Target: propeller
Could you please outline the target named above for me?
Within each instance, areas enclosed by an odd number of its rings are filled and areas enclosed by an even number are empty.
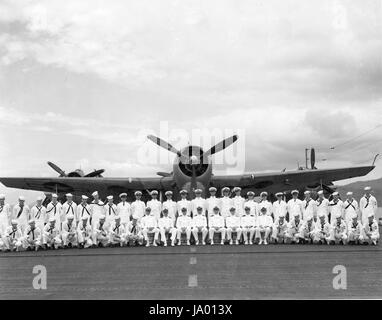
[[[238,140],[238,135],[234,135],[221,141],[217,144],[212,147],[201,156],[200,161],[202,164],[203,162],[203,158],[207,158],[207,157],[219,152],[225,149],[232,144]]]
[[[315,154],[315,149],[313,148],[311,148],[311,154],[310,158],[311,162],[311,169],[318,169],[315,166],[316,157]]]
[[[102,175],[105,171],[104,169],[100,169],[98,170],[94,169],[94,171],[89,173],[83,176],[86,177],[102,177]]]
[[[67,174],[63,170],[53,163],[49,161],[46,163],[54,170],[58,173],[59,173],[59,176],[62,177],[67,177]]]
[[[189,159],[186,155],[182,154],[179,150],[174,147],[169,143],[162,139],[153,135],[148,135],[147,138],[159,146],[171,152],[176,154],[181,160],[183,163],[187,163],[189,160]]]

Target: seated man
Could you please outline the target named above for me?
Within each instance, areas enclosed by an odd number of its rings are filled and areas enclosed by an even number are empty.
[[[214,245],[214,233],[220,233],[221,235],[221,245],[224,245],[225,238],[226,232],[224,217],[220,215],[220,210],[218,206],[215,206],[209,220],[209,235],[211,243],[211,245]]]
[[[20,227],[18,225],[18,221],[14,219],[14,220],[11,221],[11,226],[8,226],[5,231],[2,238],[3,243],[3,247],[2,250],[5,251],[18,251],[22,250],[23,246],[23,234]]]
[[[267,214],[267,208],[265,207],[261,207],[261,214],[257,219],[257,224],[255,230],[255,239],[259,239],[258,245],[259,244],[260,246],[263,242],[266,246],[268,237],[272,231],[273,220],[271,216]]]
[[[380,236],[379,231],[379,227],[377,222],[374,216],[374,212],[373,214],[372,212],[368,214],[368,219],[367,223],[363,225],[364,235],[365,239],[363,240],[367,243],[371,243],[376,246]]]
[[[141,246],[143,243],[144,238],[141,229],[140,225],[138,221],[139,220],[139,216],[135,214],[132,217],[132,219],[128,225],[127,230],[127,240],[129,244],[131,243],[135,246]]]
[[[145,216],[141,218],[141,223],[142,233],[146,242],[146,247],[150,247],[150,242],[148,237],[148,233],[153,233],[154,237],[153,246],[157,246],[157,243],[159,235],[159,231],[157,222],[157,218],[155,215],[151,214],[151,209],[150,207],[146,207],[145,212]]]
[[[106,222],[106,216],[102,214],[101,216],[100,214],[99,220],[95,227],[93,234],[93,246],[103,247],[107,247],[109,244],[109,238],[108,233],[109,235],[109,230],[108,226]]]
[[[282,243],[286,242],[286,237],[288,229],[288,223],[286,222],[285,213],[281,212],[276,220],[272,229],[272,239],[273,239],[275,243]]]
[[[288,244],[289,243],[299,243],[300,241],[301,236],[300,235],[300,230],[302,226],[302,222],[300,218],[300,214],[295,213],[291,221],[289,222],[287,234],[286,235]]]
[[[111,223],[111,225],[109,235],[110,238],[109,241],[112,246],[118,246],[122,247],[125,245],[127,245],[127,241],[126,232],[124,227],[121,223],[121,217],[117,214],[114,218],[114,222]]]
[[[49,218],[49,223],[44,226],[43,233],[43,244],[48,248],[58,249],[62,244],[62,240],[60,235],[60,231],[58,227],[56,225],[56,218],[53,216]]]
[[[199,246],[199,240],[198,233],[201,232],[202,236],[202,244],[205,245],[205,241],[208,233],[207,223],[207,219],[203,211],[203,207],[199,206],[198,205],[196,215],[193,216],[192,221],[192,232],[195,240],[195,244]]]
[[[68,213],[66,221],[62,224],[62,234],[61,234],[64,247],[64,248],[73,247],[77,247],[78,245],[78,240],[75,222],[74,221],[74,215]]]
[[[238,245],[241,238],[242,232],[242,228],[240,227],[241,223],[241,219],[240,217],[236,215],[236,208],[231,206],[230,211],[230,215],[226,217],[225,222],[226,222],[227,234],[227,239],[229,240],[229,244],[231,245],[233,244],[232,235],[233,232],[236,232],[236,239],[235,244]]]
[[[313,243],[314,239],[315,231],[315,225],[313,222],[313,215],[309,215],[311,214],[307,215],[306,221],[303,223],[301,228],[300,231],[301,238],[299,239],[304,243]]]
[[[248,205],[245,208],[245,213],[241,218],[240,223],[244,240],[244,245],[253,244],[253,238],[255,233],[256,223],[256,218],[257,220],[255,213],[251,213],[251,209]]]
[[[347,242],[347,226],[345,221],[342,217],[341,213],[337,213],[335,216],[335,221],[332,226],[332,229],[331,236],[330,240],[336,244],[343,243],[341,244],[346,244]]]
[[[88,215],[83,215],[80,220],[81,220],[77,228],[78,240],[80,248],[88,248],[93,246],[93,238],[92,229],[90,223],[88,223],[89,217]]]
[[[26,228],[24,232],[23,247],[24,249],[29,250],[33,250],[38,251],[42,244],[42,232],[40,228],[36,227],[34,218],[28,221],[28,225],[29,224]]]
[[[329,222],[327,220],[327,216],[324,212],[320,212],[318,216],[319,218],[318,222],[316,223],[315,228],[313,239],[314,244],[323,244],[325,243],[330,244],[331,231],[331,227]]]
[[[178,245],[181,245],[181,236],[182,234],[186,234],[187,240],[187,245],[190,245],[190,241],[192,226],[192,221],[191,217],[187,215],[187,208],[182,206],[181,211],[182,215],[181,215],[177,218],[176,225],[177,237],[178,241]]]
[[[158,219],[158,223],[159,231],[161,236],[161,240],[164,244],[164,246],[167,246],[167,239],[166,235],[171,233],[171,242],[174,246],[175,245],[176,235],[176,230],[174,227],[174,219],[168,215],[168,209],[166,206],[162,211],[162,217]]]
[[[364,239],[364,233],[362,224],[360,220],[358,220],[358,216],[357,213],[354,213],[350,216],[348,216],[349,221],[347,231],[348,229],[348,244],[355,245],[353,244],[363,243]]]

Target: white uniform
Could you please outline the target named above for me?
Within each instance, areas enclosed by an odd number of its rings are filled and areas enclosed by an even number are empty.
[[[177,207],[178,217],[182,216],[182,214],[181,210],[183,207],[187,208],[187,216],[191,216],[192,208],[191,203],[192,202],[186,199],[182,199],[177,202]]]
[[[368,197],[367,198],[365,194],[360,200],[359,206],[361,214],[362,224],[364,224],[368,222],[368,218],[367,218],[370,213],[372,213],[375,215],[377,214],[377,210],[378,206],[377,201],[375,197],[371,195]]]
[[[78,241],[79,243],[84,245],[84,248],[87,248],[92,246],[93,244],[93,234],[92,229],[88,221],[84,227],[82,220],[78,225],[77,230],[78,237]]]
[[[345,220],[347,223],[352,220],[352,217],[355,213],[358,217],[358,209],[359,211],[358,202],[353,198],[351,199],[349,199],[345,200],[344,204]]]
[[[293,218],[288,224],[288,231],[286,237],[287,235],[288,242],[291,241],[296,242],[298,243],[300,239],[300,230],[302,226],[303,222],[301,219],[297,221],[297,220]],[[300,215],[295,210],[295,217]]]
[[[141,219],[145,214],[145,207],[146,209],[145,203],[141,200],[136,200],[131,203],[131,214],[132,216],[136,216],[138,219],[139,222]]]
[[[71,202],[66,201],[63,205],[62,207],[62,211],[61,220],[63,223],[66,221],[66,217],[70,214],[74,216],[74,218],[73,223],[75,224],[76,223],[76,219],[77,205],[73,201]]]
[[[308,221],[304,221],[300,229],[300,237],[307,241],[312,240],[312,242],[315,238],[315,234],[316,230],[315,225],[312,218],[312,220]]]
[[[202,207],[203,208],[202,213],[202,215],[205,215],[206,213],[207,208],[206,207],[206,201],[204,198],[200,197],[196,197],[195,199],[191,200],[191,206],[192,216],[196,216],[197,214],[197,209],[198,207]]]
[[[242,217],[240,216],[244,215],[244,208],[245,198],[244,198],[240,196],[234,196],[236,197],[232,198],[233,206],[236,209],[235,212],[238,217]]]
[[[45,225],[48,221],[46,212],[46,208],[43,206],[37,207],[36,205],[32,207],[30,211],[29,220],[32,219],[34,219],[36,223],[36,227],[39,227],[42,231]]]
[[[364,240],[364,230],[361,221],[357,219],[358,220],[354,222],[352,219],[348,221],[348,229],[347,227],[348,233],[348,241],[358,241],[363,242]]]
[[[315,225],[314,242],[323,241],[325,241],[329,243],[331,236],[331,227],[326,217],[324,220],[324,221],[319,220]]]
[[[372,223],[370,225],[369,221],[365,224],[363,224],[363,226],[365,241],[378,241],[380,237],[378,222],[374,219]]]
[[[120,223],[117,225],[118,224],[114,221],[111,225],[109,232],[109,242],[114,245],[117,244],[118,244],[121,246],[123,246],[127,244],[127,239],[126,230],[124,226]]]
[[[104,214],[104,205],[103,201],[99,200],[97,202],[94,200],[93,200],[90,205],[91,219],[91,225],[93,230],[99,221],[99,217]]]
[[[147,202],[147,207],[150,207],[151,209],[151,215],[154,215],[157,220],[160,218],[162,209],[162,203],[157,199],[153,199]]]
[[[265,207],[267,210],[266,214],[267,216],[271,216],[273,212],[273,208],[272,203],[267,200],[261,200],[259,203],[259,210],[261,210],[261,208]],[[261,213],[259,213],[259,218],[261,215]],[[273,221],[272,222],[273,224]]]
[[[215,196],[210,196],[210,197],[206,199],[206,209],[208,214],[208,218],[213,212],[213,210],[216,206],[217,207],[221,210],[221,199],[220,199]]]
[[[131,205],[126,201],[122,201],[118,203],[117,208],[117,212],[121,219],[120,223],[126,228],[130,220],[131,214]]]
[[[91,212],[90,205],[86,204],[85,205],[81,203],[77,206],[76,215],[76,217],[75,217],[77,224],[81,223],[82,216],[83,217],[87,217],[89,222],[91,214]]]
[[[316,200],[317,216],[324,214],[326,220],[328,221],[329,209],[329,200],[325,198],[321,199],[322,198],[319,198]]]
[[[303,217],[303,212],[302,201],[299,199],[290,199],[287,204],[287,208],[289,215],[289,221],[292,221],[296,215],[299,215],[301,220]]]
[[[62,230],[61,235],[63,243],[63,245],[67,246],[67,245],[71,244],[73,246],[77,246],[78,242],[78,237],[75,223],[74,218],[71,224],[70,224],[66,221],[62,223]]]
[[[264,233],[264,239],[267,240],[267,239],[270,234],[272,230],[273,222],[272,218],[270,215],[266,214],[267,215],[260,215],[257,219],[255,231],[255,238],[257,238],[261,239],[261,233]]]
[[[56,224],[53,228],[49,223],[44,226],[43,231],[43,244],[48,245],[49,247],[53,246],[51,247],[57,248],[56,249],[62,245],[62,239],[61,239],[59,227],[58,228]]]
[[[104,214],[106,218],[106,221],[105,221],[108,225],[112,224],[115,220],[115,216],[117,215],[117,206],[113,203],[106,203],[104,206]]]
[[[158,220],[158,224],[159,230],[161,237],[161,241],[164,242],[165,245],[167,245],[166,234],[167,232],[171,233],[171,240],[173,244],[176,238],[176,230],[174,227],[174,219],[171,217],[167,216],[163,216]]]
[[[93,230],[93,243],[98,246],[100,244],[105,247],[106,246],[108,245],[109,241],[109,235],[108,237],[109,231],[109,227],[106,222],[106,221],[101,224],[100,219]]]
[[[274,217],[274,221],[278,220],[279,216],[282,215],[285,217],[286,217],[287,213],[287,203],[283,200],[278,200],[274,202],[273,201],[272,210]],[[284,221],[286,220],[285,218]]]
[[[248,233],[249,235],[249,241],[252,245],[253,237],[255,233],[255,232],[257,217],[254,215],[250,214],[246,214],[242,216],[240,220],[240,224],[242,231],[244,239],[244,243],[248,245]]]
[[[133,245],[142,245],[143,243],[144,238],[142,232],[141,233],[141,228],[138,222],[134,226],[133,221],[130,221],[127,228],[127,239],[128,241],[133,243]]]
[[[306,199],[302,201],[303,215],[302,219],[306,221],[309,219],[307,218],[312,218],[317,215],[317,212],[316,201],[310,198],[311,199],[307,200]]]
[[[260,214],[259,204],[254,200],[252,199],[253,200],[248,200],[244,203],[244,207],[249,207],[250,209],[250,215],[252,215],[258,217]]]
[[[0,203],[0,234],[4,233],[7,227],[10,225],[11,213],[10,205],[6,203],[5,202],[2,206]]]
[[[225,219],[223,216],[214,214],[216,215],[212,215],[209,220],[209,235],[211,242],[212,245],[213,243],[214,232],[215,233],[221,233],[221,242],[223,245],[225,238],[226,232],[225,223]]]
[[[334,223],[332,225],[332,231],[330,240],[335,241],[336,243],[342,240],[345,243],[347,240],[347,233],[348,235],[347,228],[347,224],[342,218],[339,223],[337,219],[333,219]]]
[[[207,219],[205,215],[201,214],[196,214],[192,219],[192,232],[197,245],[199,242],[198,238],[199,240],[198,233],[201,232],[202,234],[202,243],[205,244],[205,239],[208,233],[207,223]]]
[[[47,217],[48,222],[50,218],[54,217],[56,220],[56,225],[59,229],[61,225],[61,218],[62,208],[62,204],[59,202],[55,202],[57,203],[50,202],[47,206],[47,211],[46,209]]]
[[[226,196],[223,196],[221,199],[221,214],[224,218],[230,215],[230,208],[233,207],[233,201],[230,197]]]
[[[41,246],[42,244],[42,232],[40,228],[36,227],[33,229],[28,225],[24,231],[23,246],[24,249],[31,248],[37,248]]]
[[[23,233],[20,227],[18,225],[16,229],[15,228],[14,230],[12,226],[8,226],[3,234],[2,233],[3,250],[11,250],[15,249],[17,250],[21,250],[23,246]]]
[[[182,215],[180,216],[179,216],[176,222],[177,238],[179,242],[178,244],[182,243],[181,242],[181,235],[182,233],[186,233],[187,241],[191,240],[190,239],[192,229],[192,225],[193,225],[191,217],[186,215],[187,216]]]
[[[148,237],[148,233],[154,233],[154,241],[155,243],[158,239],[159,233],[158,224],[158,220],[155,216],[150,214],[151,215],[144,215],[146,216],[142,217],[141,222],[142,233],[144,237],[147,242],[149,241]]]
[[[279,218],[275,220],[272,230],[272,238],[278,242],[279,243],[280,243],[287,239],[286,238],[288,230],[288,224],[285,218],[282,222]],[[286,207],[286,202],[285,205]],[[285,213],[284,216],[285,217]]]
[[[240,239],[242,234],[241,222],[241,218],[239,216],[233,215],[231,214],[230,216],[226,217],[225,222],[225,223],[227,230],[227,238],[230,242],[231,245],[232,243],[232,233],[235,232],[237,233],[236,242],[237,244]]]
[[[335,202],[334,199],[329,202],[329,203],[330,223],[332,224],[336,222],[335,216],[340,213],[341,217],[344,217],[344,205],[343,201],[339,199],[336,201]]]
[[[30,212],[29,206],[25,205],[21,208],[19,204],[16,204],[13,208],[13,215],[11,220],[15,219],[16,220],[18,221],[18,225],[21,229],[24,233],[24,231],[28,225],[28,219]]]
[[[177,208],[177,204],[175,201],[167,199],[162,205],[162,210],[167,209],[168,211],[168,217],[169,217],[175,222]]]

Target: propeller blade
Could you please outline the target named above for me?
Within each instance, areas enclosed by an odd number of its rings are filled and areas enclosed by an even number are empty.
[[[85,175],[84,177],[95,177],[100,176],[106,171],[103,169],[98,169],[100,170],[96,170]]]
[[[311,150],[311,154],[310,158],[311,162],[311,169],[318,169],[315,166],[316,157],[315,154],[315,150],[313,147]]]
[[[158,137],[152,135],[148,135],[147,138],[159,146],[167,150],[176,154],[180,157],[182,156],[180,151],[178,150],[170,144],[162,139]]]
[[[60,177],[65,177],[67,176],[65,172],[63,170],[53,163],[49,161],[46,163],[54,170],[58,173],[59,173]]]
[[[207,151],[202,155],[202,158],[207,157],[223,150],[232,144],[237,141],[238,137],[237,135],[232,135],[234,136],[225,139],[215,145]]]

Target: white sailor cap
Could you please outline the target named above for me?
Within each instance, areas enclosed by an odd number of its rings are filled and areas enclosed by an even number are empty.
[[[106,218],[106,216],[102,214],[102,215],[99,216],[99,220],[105,220]]]
[[[44,199],[40,196],[39,195],[36,199],[36,201],[41,201]]]
[[[243,190],[239,187],[234,187],[233,191],[236,192]]]
[[[292,190],[291,194],[299,194],[299,191],[295,189],[296,190]]]
[[[115,220],[120,220],[122,218],[118,215],[116,215],[114,219]]]
[[[149,206],[145,208],[146,213],[147,212],[151,212],[151,206],[150,208]]]
[[[107,195],[107,200],[113,200],[114,196],[113,198],[113,195],[109,195],[108,197]]]
[[[358,215],[355,213],[354,212],[351,216],[351,219],[358,219]]]
[[[371,189],[371,187],[370,186],[366,186],[364,189],[364,191],[370,191]]]
[[[316,193],[319,195],[323,195],[324,194],[323,190],[321,190]]]
[[[88,197],[86,195],[82,195],[81,199],[82,197],[82,200],[88,200]]]
[[[51,195],[52,198],[58,198],[58,195],[54,193],[54,194]]]
[[[173,192],[169,190],[170,191],[166,191],[165,193],[166,197],[168,195],[173,195]]]
[[[368,218],[373,217],[374,217],[374,213],[372,212],[371,211],[368,215]]]
[[[339,192],[335,191],[335,192],[331,194],[334,196],[338,196],[339,194]]]
[[[87,215],[83,215],[81,219],[83,221],[84,221],[88,220],[88,216]]]
[[[268,193],[265,191],[264,191],[260,193],[260,196],[263,197],[264,196],[268,196]]]
[[[311,192],[312,191],[306,190],[304,193],[304,195],[308,195],[309,194],[310,196]]]
[[[139,219],[137,215],[135,213],[132,217],[132,220],[138,220]]]
[[[49,222],[56,222],[56,218],[54,217],[50,217],[49,220]]]
[[[68,214],[67,216],[67,220],[73,220],[74,219],[74,215],[72,214]]]
[[[98,192],[99,191],[94,191],[92,194],[93,197],[95,197],[99,195]]]
[[[142,192],[138,190],[138,192],[137,190],[134,194],[135,196],[139,196],[142,195]]]
[[[308,216],[307,219],[307,221],[310,221],[314,218],[312,216]]]
[[[72,197],[74,196],[70,193],[68,193],[64,196],[68,197]]]
[[[5,199],[5,195],[4,194],[0,194],[0,199],[4,200]]]
[[[284,213],[280,213],[279,216],[279,218],[285,218],[285,214]]]
[[[247,194],[247,196],[253,196],[256,194],[252,191],[248,191]]]
[[[19,196],[18,200],[19,199],[21,201],[25,201],[25,197],[23,196]]]
[[[156,190],[152,190],[150,194],[151,195],[158,195],[158,191]]]
[[[348,196],[352,196],[353,194],[353,192],[349,191],[349,193],[348,191],[346,195]]]
[[[28,222],[28,224],[32,224],[36,222],[35,221],[34,219],[30,219]]]
[[[121,193],[119,196],[120,198],[125,197],[127,197],[127,193]]]
[[[283,195],[283,193],[282,192],[278,192],[274,195],[276,195],[276,197],[282,197]]]
[[[336,213],[335,216],[336,219],[341,218],[342,218],[342,217],[341,213]]]
[[[11,222],[12,225],[18,225],[18,220],[14,219],[12,219]]]
[[[209,190],[209,192],[215,192],[218,190],[214,187],[210,187]]]
[[[228,191],[229,193],[230,189],[229,187],[224,187],[223,189],[222,187],[222,192],[227,192]]]
[[[322,212],[318,214],[318,217],[321,218],[325,218],[325,214]]]
[[[229,209],[231,212],[236,210],[236,208],[234,207],[232,207]]]
[[[199,188],[197,189],[195,189],[194,193],[197,194],[201,194],[202,192],[203,191]]]
[[[181,189],[179,193],[182,194],[186,194],[189,192],[187,190],[183,189],[182,190]]]

